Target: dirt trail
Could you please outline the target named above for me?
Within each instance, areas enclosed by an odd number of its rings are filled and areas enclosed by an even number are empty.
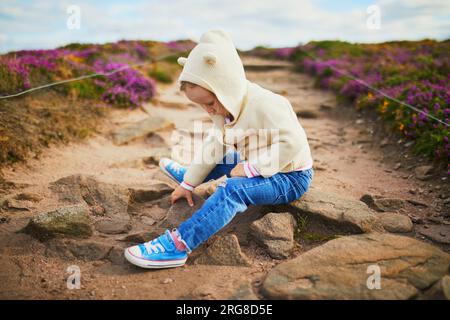
[[[114,110],[110,118],[102,124],[101,134],[84,142],[61,147],[52,147],[40,158],[3,170],[5,179],[24,186],[11,191],[5,197],[23,192],[41,195],[42,199],[27,210],[2,210],[0,228],[0,284],[0,298],[51,299],[83,298],[90,299],[175,299],[179,298],[210,299],[228,298],[242,291],[262,299],[259,289],[268,271],[281,261],[269,257],[253,243],[241,243],[242,249],[254,262],[250,267],[215,266],[189,264],[181,268],[152,271],[143,271],[125,263],[112,263],[105,259],[97,261],[67,260],[48,254],[44,244],[17,231],[25,227],[31,217],[38,213],[53,210],[63,205],[49,188],[49,184],[61,178],[76,174],[91,175],[103,182],[129,187],[142,187],[155,182],[163,182],[173,186],[173,182],[163,176],[154,163],[144,163],[137,161],[152,155],[152,149],[173,145],[171,129],[160,131],[156,134],[121,146],[115,145],[110,138],[109,133],[151,116],[160,115],[173,122],[176,128],[192,131],[193,120],[207,120],[207,115],[178,92],[175,85],[159,86],[159,94],[154,104],[146,105],[143,110]],[[291,101],[308,136],[315,163],[315,174],[313,185],[319,190],[336,193],[347,198],[357,200],[368,193],[424,203],[418,206],[406,201],[404,206],[396,212],[412,217],[414,221],[427,225],[426,219],[434,220],[441,226],[448,227],[448,219],[441,199],[450,196],[445,180],[420,181],[414,178],[408,157],[400,160],[398,148],[394,146],[380,147],[380,141],[383,137],[377,130],[376,119],[357,113],[352,106],[339,106],[335,97],[332,93],[313,88],[313,78],[293,72],[284,62],[265,61],[254,58],[245,58],[247,75],[250,80],[287,97]],[[67,268],[72,265],[80,266],[81,273],[81,290],[70,290],[66,289]],[[415,225],[415,231],[408,235],[427,242],[432,242],[417,232],[422,225]],[[251,211],[243,220],[259,217],[258,213]],[[292,256],[299,256],[304,249],[297,247]],[[448,251],[447,245],[435,243],[444,249]]]

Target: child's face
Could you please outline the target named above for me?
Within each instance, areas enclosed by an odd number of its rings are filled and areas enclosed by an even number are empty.
[[[195,103],[200,104],[201,107],[211,115],[221,115],[226,117],[230,114],[224,107],[213,93],[207,90],[200,86],[196,85],[188,85],[185,89],[185,93],[189,100],[193,101]]]

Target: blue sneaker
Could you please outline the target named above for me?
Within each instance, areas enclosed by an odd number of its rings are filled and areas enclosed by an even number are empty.
[[[180,183],[183,181],[184,175],[187,170],[188,169],[182,166],[178,163],[168,158],[161,158],[159,162],[159,166],[165,174],[171,178],[173,180],[178,183]]]
[[[167,268],[178,267],[184,265],[188,256],[186,251],[181,251],[177,249],[171,235],[169,230],[166,230],[164,234],[155,239],[145,243],[126,248],[125,251],[125,257],[130,263],[143,268]]]

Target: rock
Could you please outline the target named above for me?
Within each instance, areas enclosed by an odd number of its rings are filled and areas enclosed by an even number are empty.
[[[192,214],[202,206],[204,202],[204,200],[195,194],[193,194],[194,207],[189,206],[186,199],[181,199],[176,202],[169,209],[165,218],[158,225],[158,227],[172,229],[170,228],[176,227],[183,222],[192,216]]]
[[[158,147],[159,148],[167,148],[168,146],[163,137],[159,134],[155,132],[149,134],[145,142],[152,146],[152,148]]]
[[[173,282],[175,281],[171,278],[166,278],[160,282],[163,284],[168,284]]]
[[[432,170],[433,172],[433,166],[429,165],[422,165],[424,166],[420,166],[416,167],[414,171],[415,171],[416,178],[420,180],[427,180],[432,177],[433,177]]]
[[[100,260],[106,258],[112,249],[112,245],[107,244],[100,242],[93,241],[89,241],[79,242],[71,241],[66,244],[69,250],[75,257],[85,261],[93,261]]]
[[[122,241],[129,243],[140,243],[147,242],[159,236],[164,233],[165,229],[155,229],[155,230],[139,232],[127,235],[119,240]]]
[[[380,195],[369,194],[365,194],[359,199],[363,202],[366,203],[369,207],[370,208],[377,211],[394,211],[399,210],[399,209],[404,207],[404,201],[400,199],[392,198],[387,198]]]
[[[407,199],[408,202],[416,206],[427,207],[429,206],[427,204],[420,201],[419,201],[412,199]]]
[[[116,246],[114,246],[109,252],[106,258],[112,263],[118,265],[122,265],[126,263],[126,260],[124,256],[124,250],[126,249]]]
[[[38,202],[42,200],[44,198],[40,195],[35,193],[20,193],[13,197],[17,200],[25,200],[34,202]]]
[[[25,211],[29,211],[34,208],[33,202],[25,200],[18,200],[12,199],[8,199],[4,201],[3,206],[5,208],[9,210]]]
[[[162,148],[158,147],[160,148],[151,148],[149,152],[151,154],[145,158],[144,161],[146,164],[150,164],[154,165],[159,166],[159,162],[161,158],[171,158],[171,149],[167,148]]]
[[[89,240],[85,241],[76,241],[68,239],[56,238],[50,240],[46,242],[47,248],[49,250],[54,254],[61,258],[69,260],[76,258],[80,259],[84,261],[95,261],[103,259],[107,257],[112,248],[111,245],[96,241]]]
[[[380,213],[381,223],[386,231],[394,233],[402,233],[411,232],[413,229],[413,224],[410,218],[407,216],[401,214],[393,213],[382,213],[381,215]]]
[[[446,244],[450,244],[450,225],[430,225],[425,228],[425,226],[422,226],[418,227],[418,229],[419,233],[432,240],[441,243]]]
[[[120,145],[127,143],[139,138],[142,138],[156,131],[169,129],[174,128],[174,124],[161,117],[152,116],[123,128],[121,128],[112,133],[112,139],[115,144]]]
[[[350,199],[343,198],[334,193],[322,192],[312,185],[307,192],[300,198],[290,203],[290,206],[305,214],[323,218],[332,221],[353,232],[359,233],[361,232],[384,231],[378,217],[363,202]]]
[[[256,241],[264,247],[272,258],[279,259],[283,259],[289,257],[294,246],[294,232],[296,225],[295,218],[288,211],[283,213],[268,213],[262,218],[252,223],[250,227]]]
[[[416,296],[420,291],[428,288],[446,274],[450,265],[450,255],[433,246],[408,237],[384,233],[372,233],[338,238],[305,253],[296,258],[278,265],[270,271],[262,286],[262,294],[269,299],[346,299],[354,300],[363,299],[410,299]],[[377,265],[380,269],[380,289],[373,288],[369,289],[368,284],[373,284],[374,272],[371,268],[377,269]]]
[[[316,110],[301,110],[296,112],[297,117],[307,119],[313,119],[318,118],[318,114],[314,111]]]
[[[69,236],[79,238],[89,238],[92,234],[91,219],[89,214],[89,210],[83,205],[75,205],[77,206],[72,206],[60,208],[54,211],[39,214],[31,219],[23,231],[41,240],[45,240],[57,236]]]
[[[239,286],[227,299],[228,300],[259,300],[255,293],[253,291],[251,284],[247,282]]]
[[[394,198],[377,198],[379,199],[374,199],[373,206],[374,209],[380,211],[385,211],[383,212],[390,211],[395,211],[400,209],[404,207],[404,201],[400,199]]]
[[[217,292],[218,290],[213,285],[209,284],[205,284],[203,285],[197,286],[192,290],[191,294],[186,297],[182,297],[185,299],[188,300],[216,300],[218,299]]]
[[[144,200],[153,198],[150,194],[144,193],[139,196],[131,201],[128,208],[128,213],[132,216],[137,218],[133,220],[139,223],[143,223],[146,225],[152,225],[165,219],[169,210],[171,206],[170,194],[167,194],[161,198],[156,200],[146,201]],[[142,227],[147,228],[147,227],[143,225]],[[144,202],[137,202],[142,201]]]
[[[98,181],[93,176],[77,175],[72,175],[60,179],[50,184],[50,189],[57,194],[60,200],[70,203],[81,203],[85,202],[90,208],[93,215],[107,217],[117,220],[129,220],[130,218],[127,212],[129,200],[129,189],[123,187]]]
[[[325,104],[321,104],[320,107],[320,109],[326,111],[330,111],[334,109],[335,107]]]
[[[229,235],[219,236],[214,241],[194,262],[195,264],[212,265],[244,266],[250,266],[251,262],[245,255],[241,250],[237,237],[233,234]]]
[[[126,233],[130,231],[131,229],[131,225],[129,221],[125,220],[126,221],[120,220],[102,219],[95,222],[95,229],[100,232],[106,234],[117,234]]]
[[[437,282],[428,290],[421,297],[421,299],[440,300],[450,300],[450,277],[449,275],[445,275],[442,279]]]
[[[151,185],[145,189],[135,189],[131,188],[129,189],[130,193],[130,201],[135,202],[147,202],[161,199],[163,197],[173,192],[174,189],[168,185],[164,183],[158,183]]]
[[[383,198],[381,197],[383,196],[373,194],[365,194],[360,198],[360,202],[361,201],[365,203],[370,207],[372,207],[374,203],[375,199]]]
[[[0,217],[0,224],[4,223],[8,223],[10,220],[10,218],[8,217]]]

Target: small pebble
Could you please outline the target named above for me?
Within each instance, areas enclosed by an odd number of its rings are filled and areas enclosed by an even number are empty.
[[[174,280],[171,278],[167,278],[163,280],[162,283],[165,284],[172,283]]]

